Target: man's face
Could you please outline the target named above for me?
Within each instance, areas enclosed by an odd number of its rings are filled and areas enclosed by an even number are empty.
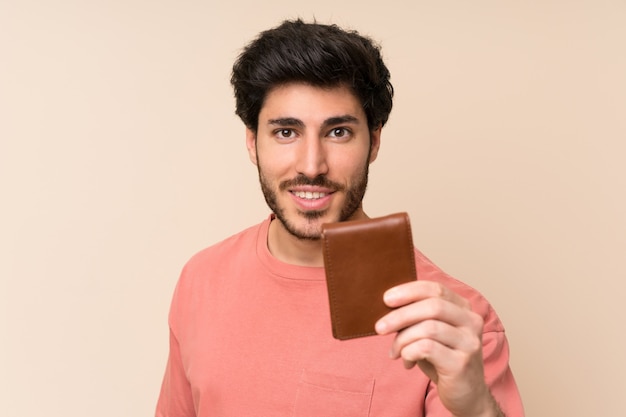
[[[380,128],[370,133],[366,116],[359,101],[347,87],[321,88],[301,83],[289,83],[269,91],[259,115],[257,134],[247,130],[247,145],[251,160],[257,165],[263,193],[268,204],[285,230],[299,239],[320,239],[322,223],[334,222],[364,217],[361,204],[367,184],[368,166],[376,157],[379,148]]]

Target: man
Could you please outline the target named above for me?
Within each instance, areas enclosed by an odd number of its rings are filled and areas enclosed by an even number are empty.
[[[362,206],[368,175],[368,167],[378,156],[382,131],[391,110],[393,90],[378,48],[369,38],[331,26],[290,20],[264,33],[247,46],[234,65],[232,79],[236,100],[236,111],[246,125],[246,143],[251,161],[257,165],[262,189],[272,214],[268,219],[195,255],[185,266],[175,292],[170,313],[170,353],[156,413],[157,417],[224,416],[466,416],[523,416],[522,404],[508,364],[508,345],[501,322],[485,299],[476,291],[446,275],[416,250],[417,281],[391,288],[384,294],[384,302],[394,309],[375,324],[378,335],[338,342],[332,336],[320,238],[322,224],[367,218]]]

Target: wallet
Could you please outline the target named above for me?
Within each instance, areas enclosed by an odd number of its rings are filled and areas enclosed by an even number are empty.
[[[394,286],[417,279],[415,265],[413,243],[408,213],[397,213],[378,218],[332,223],[322,225],[322,235],[324,266],[326,274],[333,337],[340,340],[375,335],[375,322],[393,309],[384,305],[383,296],[384,292]]]

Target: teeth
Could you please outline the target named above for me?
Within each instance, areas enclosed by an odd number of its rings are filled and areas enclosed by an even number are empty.
[[[327,193],[313,192],[295,191],[294,193],[297,197],[311,200],[312,199],[318,199],[323,197],[327,195],[325,194]]]

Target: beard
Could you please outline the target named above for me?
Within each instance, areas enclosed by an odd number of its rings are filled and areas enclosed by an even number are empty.
[[[364,167],[355,178],[355,181],[348,187],[330,180],[326,176],[321,175],[311,179],[303,175],[300,175],[290,180],[287,180],[280,183],[278,189],[282,192],[291,187],[296,186],[307,185],[324,187],[333,190],[333,192],[345,192],[345,200],[337,218],[332,220],[341,222],[350,219],[355,212],[360,208],[367,188],[369,163],[365,163]],[[306,240],[319,240],[321,237],[321,231],[313,227],[302,230],[298,228],[294,222],[287,218],[284,207],[279,204],[276,191],[273,189],[268,179],[264,177],[260,164],[257,162],[260,184],[266,202],[276,217],[290,234],[299,239]],[[310,223],[315,220],[327,214],[328,210],[322,210],[300,211],[296,214]]]

